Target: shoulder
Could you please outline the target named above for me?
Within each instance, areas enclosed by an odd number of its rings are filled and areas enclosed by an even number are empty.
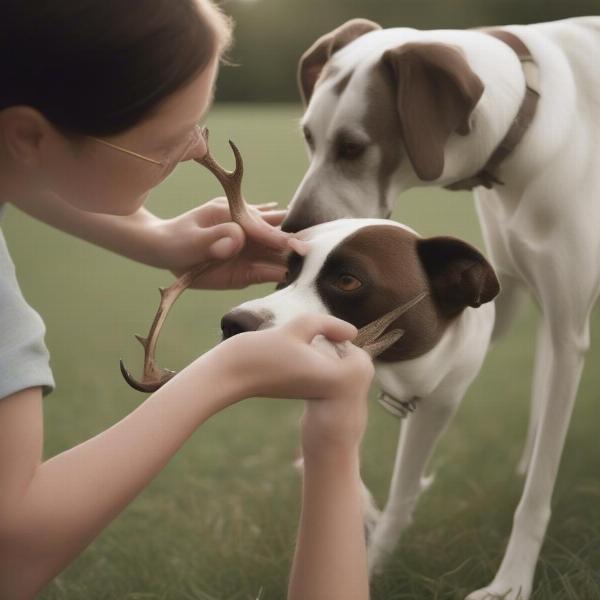
[[[49,364],[49,354],[45,344],[45,325],[39,314],[27,303],[19,287],[14,266],[0,228],[0,330],[2,334],[0,338],[0,399],[23,389],[34,386],[42,386],[46,395],[54,388],[54,381]]]

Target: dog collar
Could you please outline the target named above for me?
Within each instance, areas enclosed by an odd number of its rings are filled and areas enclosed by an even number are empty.
[[[419,397],[414,397],[407,401],[403,401],[396,398],[384,390],[381,390],[378,397],[378,401],[382,407],[393,415],[401,419],[405,418],[416,409],[417,403],[420,399]]]
[[[488,160],[484,167],[474,175],[445,186],[448,190],[470,190],[479,185],[489,189],[496,185],[504,185],[495,175],[500,164],[512,153],[523,137],[534,117],[540,95],[539,90],[539,69],[529,50],[523,41],[515,35],[505,30],[483,30],[483,32],[500,40],[509,46],[517,55],[520,61],[525,78],[526,88],[525,94],[518,112],[505,136]]]

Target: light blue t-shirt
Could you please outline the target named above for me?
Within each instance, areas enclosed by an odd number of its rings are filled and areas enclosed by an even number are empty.
[[[49,394],[55,387],[53,375],[49,365],[49,354],[45,344],[45,325],[39,314],[28,305],[21,292],[16,278],[15,267],[9,254],[3,234],[0,227],[0,399],[30,387],[42,386],[44,395]],[[3,205],[0,203],[0,219],[3,211]]]

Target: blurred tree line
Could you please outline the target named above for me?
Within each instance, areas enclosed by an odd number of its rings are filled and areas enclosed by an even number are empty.
[[[221,0],[222,8],[236,21],[235,44],[228,58],[238,66],[221,69],[217,97],[219,101],[264,102],[300,101],[296,86],[296,70],[299,57],[318,37],[351,18],[362,17],[376,21],[384,27],[404,26],[425,29],[448,28],[466,28],[485,25],[523,24],[547,21],[582,15],[600,15],[600,0]]]

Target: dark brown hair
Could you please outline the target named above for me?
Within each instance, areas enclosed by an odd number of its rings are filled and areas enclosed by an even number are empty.
[[[221,55],[230,42],[230,21],[208,0],[44,0],[2,0],[0,21],[0,110],[17,105],[33,106],[64,133],[104,136],[122,132],[137,124],[171,94],[189,82],[206,67],[215,55]]]

